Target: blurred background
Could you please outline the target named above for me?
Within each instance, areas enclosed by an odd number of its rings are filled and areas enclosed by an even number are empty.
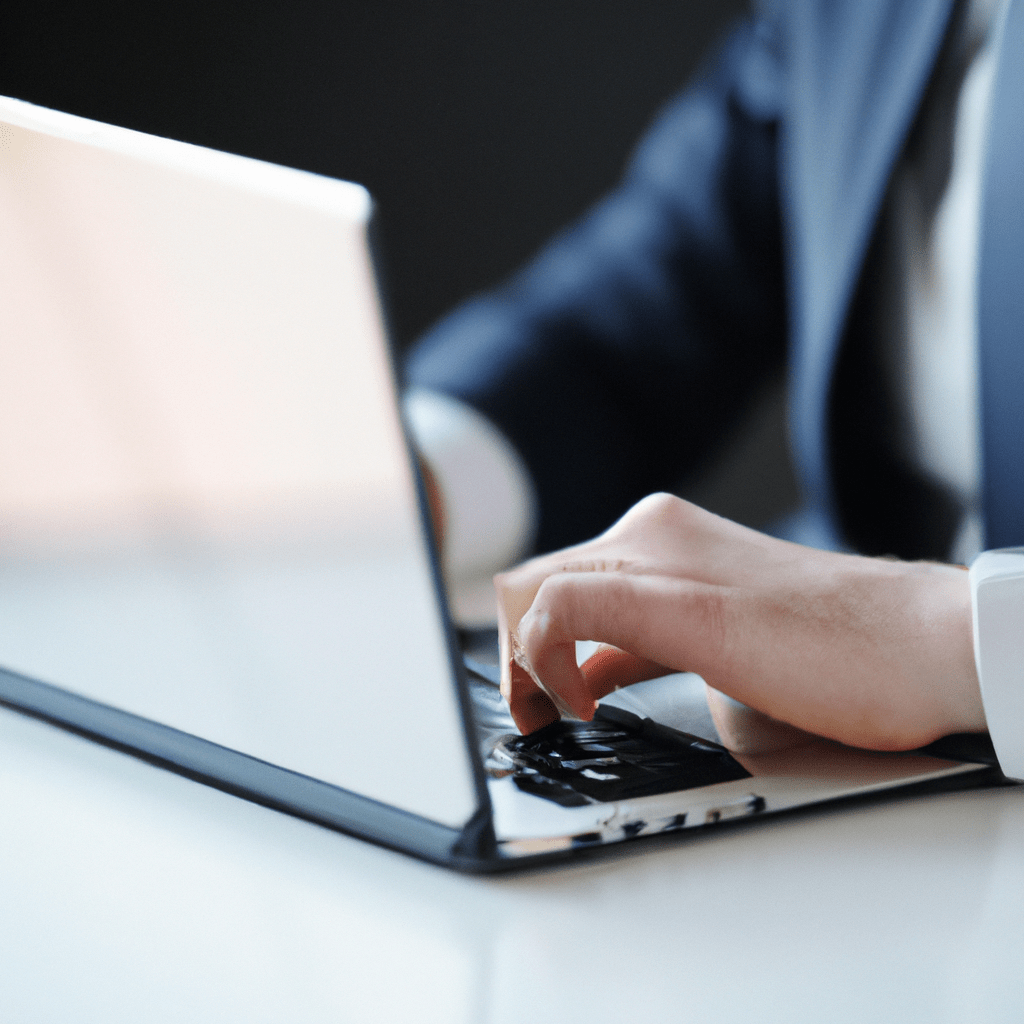
[[[405,346],[457,301],[500,280],[614,184],[634,144],[659,107],[687,81],[725,29],[746,12],[745,0],[633,0],[629,3],[586,0],[517,0],[503,4],[466,0],[379,0],[373,3],[302,0],[274,3],[233,0],[111,0],[105,3],[14,0],[6,6],[0,53],[0,93],[123,126],[360,182],[376,196],[391,327],[397,344]],[[739,434],[700,478],[680,482],[681,494],[750,525],[761,526],[796,502],[787,456],[780,383],[764,395]]]

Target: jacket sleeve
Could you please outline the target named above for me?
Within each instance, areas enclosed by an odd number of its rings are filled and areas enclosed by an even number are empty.
[[[478,409],[505,433],[525,461],[538,492],[538,550],[549,550],[598,534],[644,494],[670,487],[702,460],[739,416],[757,385],[785,359],[786,320],[776,152],[784,82],[771,28],[763,21],[741,25],[727,40],[706,73],[663,112],[637,150],[619,187],[579,222],[554,239],[535,260],[499,290],[468,302],[433,328],[412,350],[406,366],[407,383],[450,394]]]

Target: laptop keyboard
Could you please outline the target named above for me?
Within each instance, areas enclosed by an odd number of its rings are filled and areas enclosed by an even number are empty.
[[[567,807],[668,793],[751,776],[721,745],[668,728],[618,708],[600,706],[592,722],[560,720],[524,737],[519,734],[497,686],[496,668],[467,657],[474,719],[487,773],[493,777],[511,776],[517,788]]]

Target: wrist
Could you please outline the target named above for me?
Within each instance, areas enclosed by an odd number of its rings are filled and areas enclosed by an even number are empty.
[[[973,654],[969,574],[961,568],[941,564],[851,557],[849,579],[844,580],[842,589],[851,595],[850,618],[854,636],[861,638],[860,663],[855,667],[852,692],[863,699],[868,734],[854,744],[878,749],[903,750],[918,748],[949,734],[985,730],[985,717]],[[844,713],[851,720],[859,710],[855,701]]]

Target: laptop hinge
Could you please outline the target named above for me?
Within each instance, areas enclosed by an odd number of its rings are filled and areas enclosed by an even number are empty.
[[[469,859],[474,861],[493,860],[497,855],[497,844],[490,806],[485,804],[478,807],[466,824],[452,848],[453,859]]]

